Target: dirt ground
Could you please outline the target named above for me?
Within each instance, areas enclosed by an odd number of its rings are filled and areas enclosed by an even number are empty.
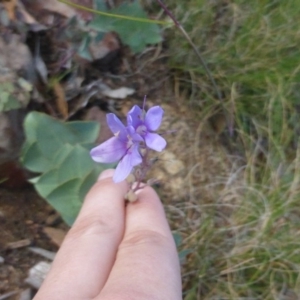
[[[0,254],[1,258],[0,271],[0,296],[10,292],[17,292],[29,287],[24,281],[28,274],[29,269],[33,267],[36,263],[45,259],[38,255],[31,252],[28,247],[37,247],[53,251],[57,251],[58,247],[49,239],[43,231],[45,226],[49,226],[55,214],[54,210],[42,199],[36,193],[31,186],[20,190],[11,190],[3,188],[0,189],[0,225],[1,229],[0,238]],[[67,229],[59,217],[55,221],[51,226]],[[20,299],[18,294],[7,299]],[[19,246],[16,242],[20,242]]]

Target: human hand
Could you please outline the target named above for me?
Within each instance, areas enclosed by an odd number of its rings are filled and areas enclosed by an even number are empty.
[[[164,213],[162,205],[155,191],[148,186],[138,191],[138,201],[124,205],[124,197],[128,188],[126,181],[115,184],[112,180],[113,170],[108,170],[103,172],[86,197],[82,208],[73,226],[70,230],[56,256],[49,273],[34,300],[82,300],[96,299],[101,300],[182,300],[181,289],[180,268],[175,244]]]

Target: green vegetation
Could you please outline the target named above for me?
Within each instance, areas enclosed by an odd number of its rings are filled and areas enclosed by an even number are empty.
[[[235,114],[238,118],[247,117],[258,119],[264,118],[272,110],[271,116],[276,125],[273,129],[277,134],[284,122],[292,122],[298,95],[298,83],[300,78],[299,67],[300,62],[299,49],[299,33],[298,18],[300,11],[300,5],[296,0],[288,1],[225,1],[191,0],[182,2],[173,1],[176,6],[172,9],[204,56],[223,94],[228,107],[233,105]],[[203,106],[215,99],[210,83],[205,76],[203,68],[195,58],[194,54],[178,32],[170,47],[171,67],[189,73],[191,80],[202,90],[194,98],[201,96],[202,101],[198,104]],[[177,46],[180,39],[182,46],[180,51]]]
[[[228,137],[228,143],[235,143],[240,160],[238,167],[229,170],[224,182],[212,182],[208,184],[218,186],[218,192],[212,197],[199,201],[201,216],[200,226],[192,232],[182,228],[178,229],[184,237],[180,250],[193,249],[183,267],[183,276],[186,300],[191,299],[296,299],[300,293],[299,271],[300,267],[300,244],[299,239],[300,229],[300,160],[299,135],[300,123],[299,94],[300,68],[300,29],[299,25],[300,3],[296,0],[285,1],[277,0],[231,0],[227,1],[199,0],[176,1],[172,0],[166,2],[202,53],[223,95],[223,103],[228,117],[234,120],[235,138]],[[187,91],[190,96],[189,104],[200,108],[201,116],[206,117],[205,111],[216,111],[221,107],[215,92],[200,63],[191,49],[179,32],[173,28],[168,31],[170,64],[181,81],[181,89]]]
[[[97,31],[102,32],[107,32],[114,31],[118,33],[123,43],[127,45],[131,48],[133,52],[138,53],[145,49],[147,44],[155,44],[161,41],[161,38],[159,26],[156,24],[152,24],[151,20],[147,21],[147,14],[143,10],[137,1],[130,3],[124,3],[119,6],[115,9],[110,11],[111,14],[130,17],[131,16],[138,17],[144,22],[127,19],[118,18],[109,16],[96,15],[92,22],[88,25]],[[106,5],[102,2],[98,9],[105,12],[107,12]]]
[[[24,166],[30,171],[40,174],[37,178],[30,179],[38,193],[52,206],[59,212],[64,220],[68,225],[72,225],[81,207],[83,199],[98,176],[98,174],[110,166],[96,165],[90,158],[89,151],[99,133],[99,124],[95,122],[89,122],[77,121],[64,123],[44,114],[36,112],[32,112],[27,115],[24,123],[26,140],[22,150],[21,159]]]

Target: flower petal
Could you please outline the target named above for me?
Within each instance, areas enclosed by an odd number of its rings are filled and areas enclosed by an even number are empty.
[[[134,105],[130,111],[128,112],[127,119],[128,126],[132,126],[136,129],[143,121],[143,111],[139,106],[135,105]]]
[[[126,152],[126,143],[115,137],[113,137],[98,146],[94,148],[90,151],[90,154],[93,160],[100,163],[110,163],[118,161]]]
[[[140,134],[136,133],[136,131],[133,126],[128,126],[127,129],[130,136],[134,142],[141,142],[145,140],[142,138]]]
[[[142,162],[142,158],[138,150],[139,149],[137,144],[134,144],[131,149],[129,149],[127,153],[122,159],[119,163],[116,169],[113,177],[113,181],[116,183],[120,182],[126,179],[131,172],[134,166],[138,165]]]
[[[150,133],[148,132],[145,137],[146,146],[149,148],[154,150],[160,152],[166,147],[166,140],[159,135],[155,133]]]
[[[130,151],[132,152],[129,154],[130,153],[126,154],[130,156],[131,165],[133,166],[136,166],[142,163],[142,159],[141,155],[139,151],[139,146],[138,144],[134,144],[131,148]]]
[[[128,158],[126,154],[121,161],[118,164],[113,176],[113,181],[116,183],[120,182],[126,179],[131,172],[133,168],[130,164]]]
[[[112,113],[108,113],[106,117],[107,119],[107,123],[113,134],[120,138],[120,139],[125,140],[127,139],[127,133],[126,128],[124,125],[116,115]]]
[[[147,126],[148,130],[155,131],[158,129],[161,124],[162,119],[164,112],[164,110],[159,106],[154,106],[147,111],[145,118],[145,125]]]

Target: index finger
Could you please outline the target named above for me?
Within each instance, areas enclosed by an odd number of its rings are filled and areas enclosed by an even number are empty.
[[[124,196],[128,188],[125,181],[117,184],[112,181],[113,170],[105,170],[87,195],[82,208],[73,226],[70,230],[56,256],[51,269],[46,279],[34,300],[43,299],[50,299],[50,295],[55,295],[55,299],[92,299],[98,295],[106,280],[114,262],[116,253],[123,236],[124,231],[125,213]]]

